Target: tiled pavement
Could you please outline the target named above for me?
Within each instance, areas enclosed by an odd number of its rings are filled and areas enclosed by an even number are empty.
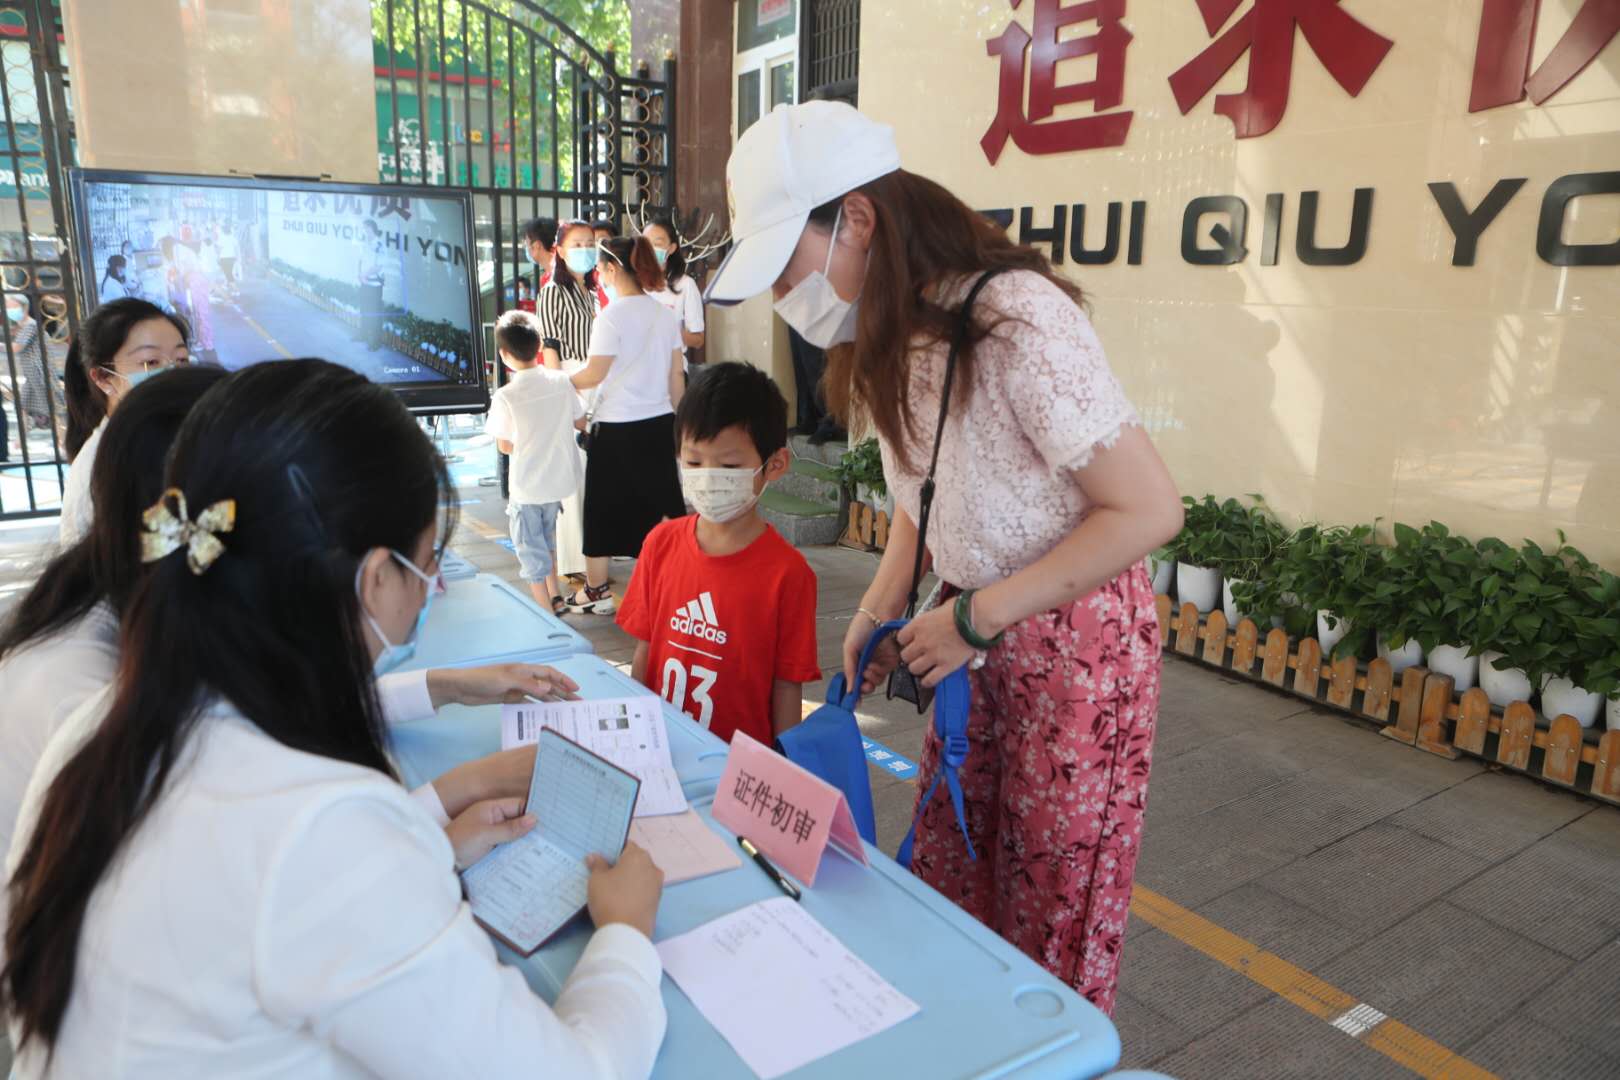
[[[1465,759],[1450,763],[1383,739],[1366,726],[1178,660],[1167,660],[1139,884],[1382,1012],[1491,1073],[1506,1077],[1620,1077],[1620,811]],[[1127,1065],[1152,1066],[1177,1077],[1372,1077],[1412,1075],[1390,1057],[1303,1010],[1244,973],[1133,916],[1116,1015]],[[819,576],[820,659],[829,674],[838,666],[842,637],[877,558],[831,547],[805,551]],[[486,571],[516,579],[514,555],[495,542],[505,531],[504,509],[494,488],[469,487],[456,551]],[[866,733],[912,759],[919,758],[925,720],[904,704],[874,701],[862,711]],[[14,599],[51,528],[0,529],[0,606]],[[892,852],[909,822],[914,785],[874,771],[880,844]],[[634,646],[606,618],[573,619],[607,660],[627,664]],[[806,687],[806,699],[821,700],[825,685]],[[615,565],[615,578],[627,581],[631,566]]]

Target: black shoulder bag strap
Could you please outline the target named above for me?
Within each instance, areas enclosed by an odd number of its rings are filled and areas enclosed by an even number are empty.
[[[970,335],[973,307],[981,290],[1001,270],[992,270],[984,273],[969,291],[960,311],[958,325],[947,359],[942,388],[940,407],[928,472],[920,491],[920,507],[917,524],[917,542],[912,579],[905,614],[905,620],[914,619],[918,605],[932,504],[935,493],[935,475],[959,356]],[[923,686],[902,663],[891,672],[887,692],[889,699],[898,698],[915,704],[919,712],[926,712],[933,700],[934,691]]]
[[[932,503],[935,495],[935,475],[960,352],[966,343],[972,326],[972,311],[979,294],[989,281],[1003,271],[998,269],[985,272],[968,293],[959,314],[959,322],[946,363],[935,435],[928,471],[920,490],[920,507],[917,525],[918,533],[913,575],[905,615],[907,621],[915,616],[918,603]]]

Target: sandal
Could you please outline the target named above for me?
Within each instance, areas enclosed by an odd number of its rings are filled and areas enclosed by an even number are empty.
[[[579,614],[610,615],[616,610],[616,601],[609,586],[605,584],[594,588],[588,586],[574,593],[565,603],[569,612]]]
[[[568,607],[566,602],[561,595],[555,595],[550,598],[550,604],[552,612],[556,616],[561,616],[568,613]]]

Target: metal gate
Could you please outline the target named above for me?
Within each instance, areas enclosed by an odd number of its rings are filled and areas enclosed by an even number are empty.
[[[0,330],[5,356],[0,371],[0,519],[37,517],[58,512],[67,463],[60,446],[66,418],[60,378],[71,334],[76,330],[76,294],[70,277],[65,170],[74,160],[57,5],[49,0],[0,0],[0,226],[0,296],[6,307]]]
[[[474,193],[480,280],[486,323],[511,304],[510,289],[528,259],[518,228],[529,217],[609,219],[622,229],[626,214],[673,210],[675,145],[675,61],[666,60],[659,80],[644,65],[633,75],[619,73],[615,53],[596,50],[551,13],[529,0],[373,0],[373,27],[377,57],[380,174],[383,182],[454,186]]]

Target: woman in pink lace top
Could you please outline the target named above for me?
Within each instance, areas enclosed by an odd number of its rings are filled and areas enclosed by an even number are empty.
[[[1181,508],[1176,488],[1108,365],[1073,284],[943,188],[901,169],[891,130],[842,105],[816,102],[777,111],[743,135],[728,166],[736,248],[711,285],[710,302],[726,303],[771,287],[779,313],[809,341],[830,348],[825,388],[831,409],[871,421],[898,505],[888,547],[845,640],[845,674],[872,691],[897,661],[894,654],[857,674],[860,652],[880,620],[900,616],[911,588],[924,483],[934,446],[947,360],[969,290],[991,272],[975,300],[942,431],[925,552],[952,601],[925,612],[900,633],[898,658],[929,687],[966,664],[973,689],[966,762],[959,768],[972,859],[945,788],[920,810],[913,871],[1111,1013],[1141,831],[1159,689],[1159,633],[1145,556],[1180,530]],[[921,796],[941,767],[940,740],[929,730],[918,788]]]

